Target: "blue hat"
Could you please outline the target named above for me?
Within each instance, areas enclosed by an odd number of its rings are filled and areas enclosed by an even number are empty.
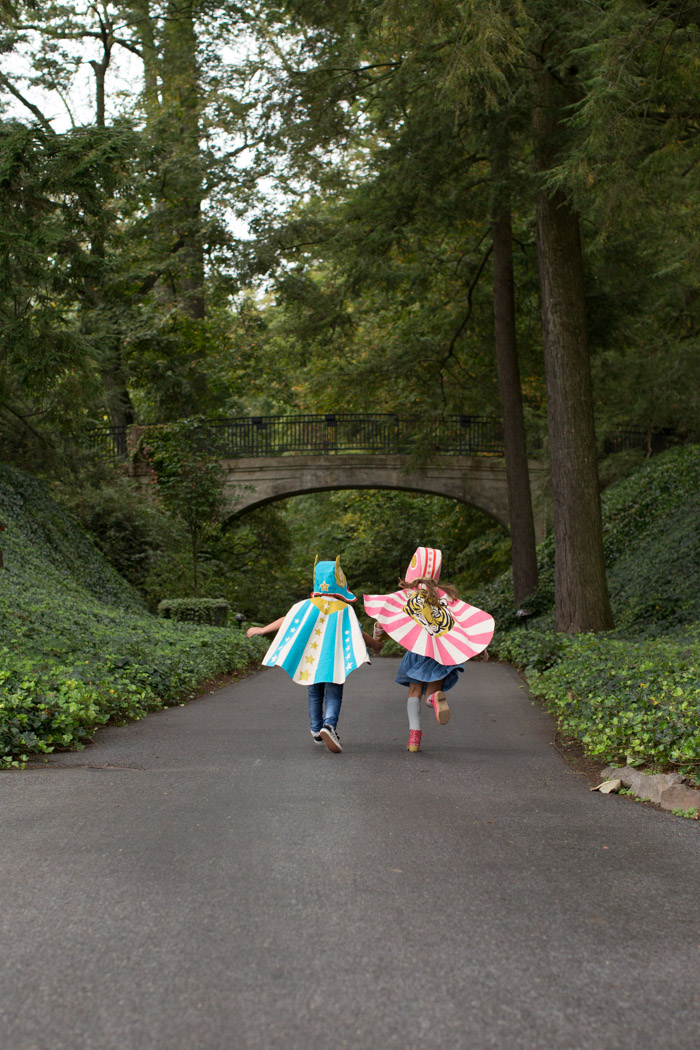
[[[342,598],[348,602],[355,602],[357,597],[348,590],[346,577],[340,566],[340,559],[338,555],[335,562],[329,561],[316,561],[314,568],[314,581],[313,596],[336,596]]]

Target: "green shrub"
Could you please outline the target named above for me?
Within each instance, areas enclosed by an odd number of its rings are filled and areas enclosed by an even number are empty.
[[[531,687],[557,718],[560,730],[580,740],[589,754],[603,762],[628,762],[680,769],[700,781],[700,548],[698,526],[700,519],[700,447],[685,445],[650,459],[603,494],[604,543],[609,586],[617,630],[599,636],[569,636],[553,632],[553,546],[550,538],[537,549],[541,573],[539,591],[524,604],[535,613],[526,626],[516,625],[509,573],[473,599],[494,614],[498,625],[490,652],[522,669]]]
[[[248,639],[240,632],[168,623],[145,617],[125,625],[125,631],[97,630],[80,651],[63,652],[78,658],[72,663],[64,662],[49,666],[34,659],[27,659],[8,648],[0,649],[0,767],[12,765],[27,754],[82,747],[101,725],[142,717],[145,713],[191,696],[203,681],[242,670],[259,661],[268,644],[262,638]]]
[[[177,599],[164,599],[159,603],[157,612],[159,617],[183,622],[205,624],[216,626],[222,626],[226,624],[230,608],[229,604],[224,598],[179,598]]]
[[[170,518],[160,507],[150,492],[135,484],[132,479],[120,475],[108,476],[66,491],[65,496],[71,508],[101,551],[122,577],[143,593],[148,576],[162,553],[170,555],[173,549],[184,537]]]
[[[69,594],[88,594],[104,602],[120,607],[134,609],[143,608],[143,603],[136,590],[127,583],[101,554],[74,516],[52,499],[44,482],[0,463],[0,521],[6,526],[2,536],[5,571],[2,580],[4,594],[12,590],[19,601],[24,588],[37,586],[53,590],[58,600]]]
[[[513,664],[529,674],[539,674],[554,665],[562,656],[572,641],[572,637],[549,630],[533,629],[529,627],[519,627],[514,630],[506,632],[498,631],[489,647],[490,655]]]

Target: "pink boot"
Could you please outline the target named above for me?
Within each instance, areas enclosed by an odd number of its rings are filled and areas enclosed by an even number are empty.
[[[426,705],[433,707],[438,723],[442,725],[447,724],[450,718],[450,711],[446,700],[445,695],[442,691],[437,691],[426,698]]]
[[[407,745],[407,750],[414,753],[419,751],[422,737],[422,731],[411,729],[409,732],[409,737]]]

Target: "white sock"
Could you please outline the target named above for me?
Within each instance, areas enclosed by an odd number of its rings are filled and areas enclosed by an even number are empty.
[[[411,696],[407,701],[407,711],[410,730],[420,730],[420,713],[421,707],[420,698]]]

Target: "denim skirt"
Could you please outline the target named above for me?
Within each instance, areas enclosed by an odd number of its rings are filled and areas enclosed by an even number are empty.
[[[406,651],[401,661],[395,680],[399,685],[408,686],[413,682],[429,683],[444,679],[442,687],[443,692],[449,690],[457,683],[459,676],[464,670],[464,664],[446,666],[431,658]]]

